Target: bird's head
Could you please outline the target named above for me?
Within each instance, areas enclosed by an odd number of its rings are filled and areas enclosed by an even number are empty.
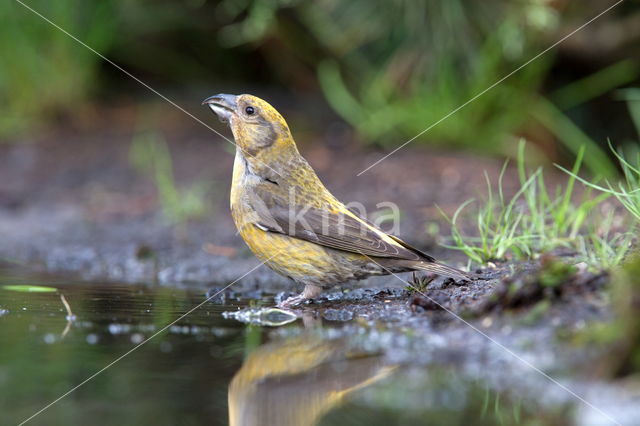
[[[202,105],[207,105],[222,121],[228,123],[233,133],[235,141],[241,151],[251,157],[266,155],[266,151],[275,152],[293,148],[295,149],[295,145],[286,121],[275,108],[265,101],[257,97],[246,94],[240,95],[218,94],[204,100]]]

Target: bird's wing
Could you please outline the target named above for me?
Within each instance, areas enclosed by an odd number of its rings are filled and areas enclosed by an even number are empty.
[[[255,215],[254,224],[267,231],[280,233],[335,249],[377,257],[394,258],[429,262],[434,261],[432,257],[408,245],[398,238],[387,234],[360,218],[344,207],[336,210],[293,204],[290,207],[287,201],[265,188],[255,187],[249,198],[244,200],[249,202]]]

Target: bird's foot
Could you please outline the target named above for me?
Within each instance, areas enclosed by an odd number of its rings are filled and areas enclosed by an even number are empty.
[[[281,301],[277,305],[278,308],[286,309],[290,309],[296,307],[297,307],[303,303],[305,301],[309,299],[302,294],[298,294],[300,295],[293,296]]]
[[[298,295],[290,297],[278,303],[277,307],[285,309],[289,309],[297,307],[303,303],[307,300],[315,298],[319,296],[322,292],[322,288],[311,284],[306,284],[304,289],[302,293]]]

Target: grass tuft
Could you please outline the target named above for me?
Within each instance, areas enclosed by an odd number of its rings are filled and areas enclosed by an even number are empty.
[[[204,202],[206,193],[210,190],[210,186],[204,180],[198,181],[187,187],[178,188],[173,172],[173,162],[167,145],[161,134],[154,132],[143,132],[136,135],[133,140],[130,154],[131,162],[137,170],[150,176],[153,180],[157,190],[164,217],[171,223],[181,223],[193,219],[203,217],[209,210]]]
[[[584,149],[580,149],[567,182],[550,193],[541,167],[530,173],[525,166],[525,142],[521,141],[518,148],[517,165],[520,188],[512,198],[504,197],[503,180],[507,166],[507,162],[502,169],[495,190],[486,174],[488,193],[486,200],[476,208],[475,231],[473,237],[464,233],[459,223],[461,215],[475,200],[471,199],[462,204],[450,218],[443,213],[452,226],[451,236],[453,243],[445,246],[462,251],[473,261],[480,264],[496,260],[516,259],[520,260],[535,257],[539,254],[562,248],[569,251],[576,256],[577,260],[586,262],[589,267],[604,268],[612,266],[620,262],[628,252],[633,236],[633,232],[618,232],[612,211],[608,216],[602,217],[597,208],[614,193],[606,192],[594,197],[589,187],[578,197],[575,191],[576,180],[583,181],[578,175],[584,156]]]
[[[604,185],[600,185],[578,176],[577,171],[573,170],[569,171],[561,166],[555,165],[560,169],[571,176],[572,179],[578,180],[587,186],[606,194],[614,196],[636,220],[640,220],[640,152],[636,153],[635,159],[631,161],[626,158],[622,151],[617,151],[609,141],[609,146],[614,156],[616,157],[623,172],[623,180],[616,183],[606,180]]]

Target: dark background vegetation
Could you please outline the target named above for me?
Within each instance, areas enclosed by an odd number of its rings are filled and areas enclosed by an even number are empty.
[[[81,2],[62,0],[54,2],[30,1],[28,5],[111,60],[199,116],[211,120],[197,105],[202,98],[218,92],[253,93],[266,97],[287,113],[296,133],[319,132],[338,118],[345,122],[355,144],[376,144],[388,150],[411,138],[609,6],[602,1],[531,0],[509,1],[397,1],[370,0],[305,2],[296,0],[158,1],[121,1]],[[588,147],[585,163],[592,173],[614,174],[605,145],[608,137],[616,145],[637,143],[638,93],[630,88],[638,85],[640,44],[640,6],[628,0],[418,138],[414,144],[433,144],[491,154],[514,154],[514,140],[523,135],[535,145],[540,158],[566,162],[585,143]],[[3,103],[0,130],[3,141],[18,142],[51,126],[68,126],[78,122],[88,123],[106,107],[134,105],[129,115],[141,114],[157,98],[143,87],[21,5],[13,0],[0,5],[0,14],[6,17],[0,30],[0,97]]]

